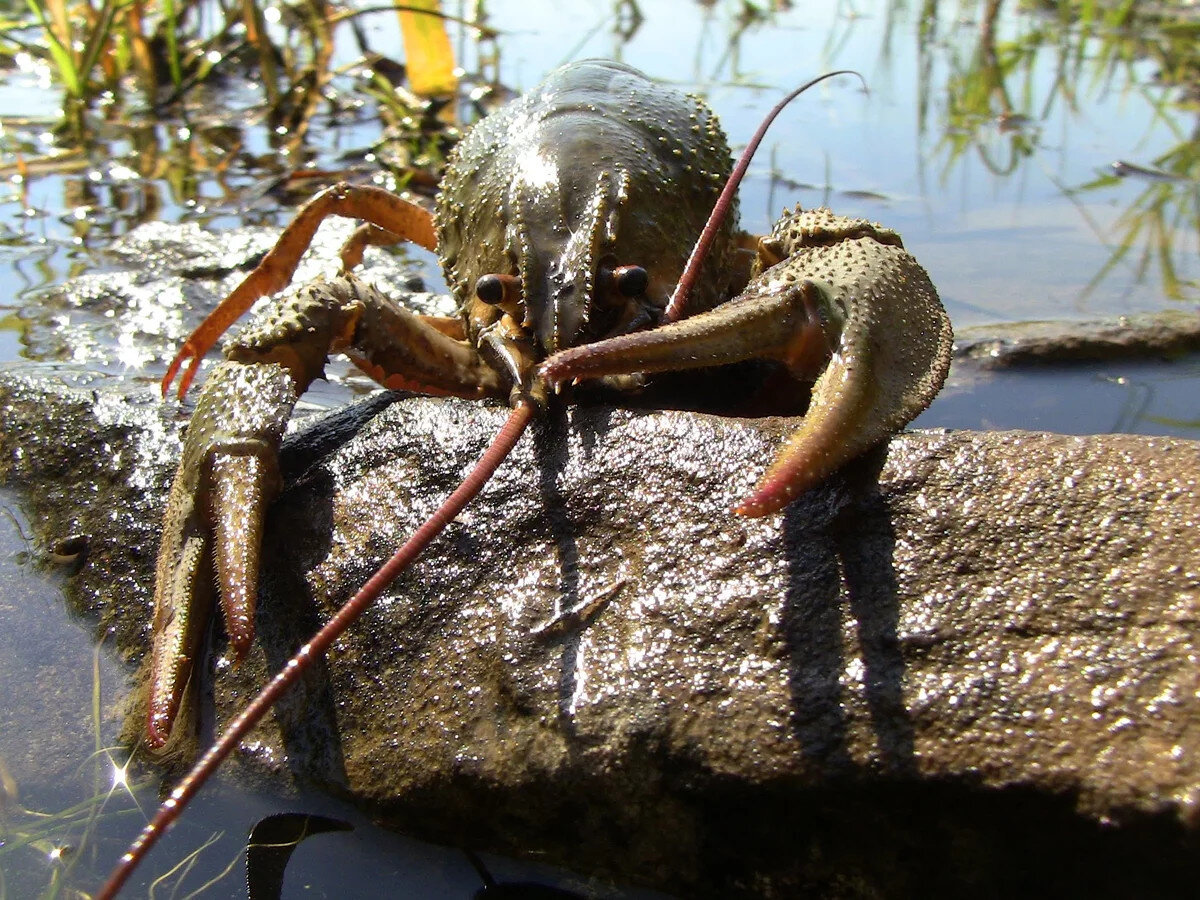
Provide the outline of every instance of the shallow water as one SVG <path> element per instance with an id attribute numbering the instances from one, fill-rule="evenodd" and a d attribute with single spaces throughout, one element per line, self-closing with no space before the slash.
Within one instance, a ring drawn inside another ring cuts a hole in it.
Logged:
<path id="1" fill-rule="evenodd" d="M 741 192 L 743 226 L 761 233 L 784 206 L 823 204 L 895 227 L 932 276 L 956 325 L 1037 319 L 1085 318 L 1194 306 L 1200 297 L 1200 163 L 1195 110 L 1176 103 L 1181 90 L 1154 83 L 1161 64 L 1096 26 L 1090 36 L 1047 15 L 1002 11 L 992 30 L 982 28 L 983 4 L 807 3 L 743 24 L 743 3 L 645 0 L 641 25 L 627 38 L 616 32 L 621 4 L 557 1 L 489 4 L 499 36 L 493 47 L 451 26 L 462 67 L 474 73 L 493 51 L 500 81 L 519 93 L 561 62 L 593 56 L 615 57 L 710 100 L 736 147 L 786 89 L 830 68 L 855 68 L 871 86 L 865 95 L 851 77 L 825 83 L 791 105 L 770 133 Z M 292 209 L 263 193 L 267 179 L 299 162 L 265 126 L 252 87 L 231 87 L 190 112 L 189 122 L 149 121 L 105 129 L 87 152 L 18 180 L 12 164 L 50 152 L 59 96 L 42 68 L 27 66 L 0 86 L 0 155 L 9 184 L 0 194 L 0 361 L 60 357 L 157 381 L 170 348 L 185 334 L 185 312 L 177 301 L 114 325 L 104 338 L 49 350 L 27 335 L 54 326 L 70 336 L 73 311 L 48 307 L 46 289 L 98 268 L 98 251 L 145 221 L 196 222 L 209 230 L 286 221 Z M 27 809 L 64 810 L 112 784 L 109 757 L 92 758 L 92 654 L 87 624 L 72 623 L 55 597 L 56 579 L 30 567 L 29 526 L 11 494 L 0 530 L 4 675 L 0 680 L 0 758 L 7 761 Z M 1120 431 L 1200 438 L 1200 360 L 1192 359 L 1050 367 L 995 374 L 957 368 L 946 391 L 917 424 L 924 427 L 1021 428 L 1077 433 Z M 358 832 L 313 839 L 368 872 L 358 896 L 372 896 L 382 876 L 412 896 L 466 896 L 479 882 L 460 854 L 382 835 L 357 820 Z M 157 856 L 161 872 L 220 829 L 228 833 L 187 879 L 194 889 L 236 857 L 247 826 L 279 806 L 277 800 L 209 790 Z M 333 124 L 318 115 L 303 155 L 321 167 L 338 168 L 342 153 L 367 147 L 380 137 L 370 106 Z M 38 848 L 0 847 L 0 867 L 12 896 L 52 884 L 55 848 L 81 840 L 67 827 Z M 143 820 L 122 795 L 104 806 L 108 845 L 84 867 L 102 871 L 122 838 Z M 375 48 L 399 59 L 395 19 L 390 13 L 362 19 Z M 16 722 L 44 722 L 57 756 L 39 766 Z M 1181 179 L 1112 176 L 1116 161 L 1190 173 Z M 238 138 L 237 160 L 219 175 L 200 161 L 218 158 L 231 128 Z M 102 703 L 118 695 L 123 672 L 101 654 Z M 312 884 L 305 896 L 355 896 L 353 886 Z M 303 808 L 353 819 L 330 801 L 305 798 Z M 349 391 L 337 383 L 319 392 L 323 404 L 342 400 Z M 431 258 L 414 250 L 431 285 L 440 282 Z M 240 876 L 235 870 L 214 893 L 235 894 Z M 71 876 L 80 888 L 94 885 L 95 872 Z M 53 673 L 33 669 L 36 660 L 53 656 Z M 28 659 L 35 638 L 54 645 Z"/>

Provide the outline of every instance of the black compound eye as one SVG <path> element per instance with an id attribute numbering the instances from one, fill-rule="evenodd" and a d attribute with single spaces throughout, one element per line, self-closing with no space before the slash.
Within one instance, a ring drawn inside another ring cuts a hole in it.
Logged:
<path id="1" fill-rule="evenodd" d="M 504 285 L 497 274 L 488 274 L 480 277 L 477 281 L 475 287 L 475 293 L 478 299 L 490 305 L 496 305 L 503 301 L 504 295 Z"/>
<path id="2" fill-rule="evenodd" d="M 648 274 L 644 268 L 634 265 L 617 267 L 613 272 L 614 283 L 618 292 L 627 297 L 635 297 L 644 294 L 648 287 Z"/>
<path id="3" fill-rule="evenodd" d="M 492 273 L 481 276 L 477 281 L 475 287 L 475 293 L 478 299 L 490 305 L 498 305 L 507 300 L 513 300 L 519 298 L 521 291 L 521 279 L 515 276 Z"/>

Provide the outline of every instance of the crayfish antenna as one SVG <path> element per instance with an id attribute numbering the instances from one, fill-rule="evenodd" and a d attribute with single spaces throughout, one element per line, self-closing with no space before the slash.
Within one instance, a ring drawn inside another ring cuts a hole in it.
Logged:
<path id="1" fill-rule="evenodd" d="M 719 230 L 729 213 L 736 193 L 753 157 L 768 129 L 775 119 L 790 102 L 808 89 L 825 80 L 840 75 L 853 75 L 859 78 L 865 90 L 869 90 L 863 76 L 855 70 L 836 70 L 816 77 L 790 92 L 769 112 L 750 139 L 734 167 L 689 257 L 664 314 L 664 323 L 674 322 L 683 317 L 685 308 L 709 250 Z"/>
<path id="2" fill-rule="evenodd" d="M 97 900 L 112 900 L 150 850 L 246 734 L 256 726 L 284 693 L 294 685 L 313 658 L 321 656 L 444 529 L 481 490 L 514 447 L 533 417 L 536 407 L 531 401 L 520 400 L 475 467 L 443 503 L 409 539 L 271 680 L 184 777 L 121 858 L 103 886 L 95 896 Z"/>

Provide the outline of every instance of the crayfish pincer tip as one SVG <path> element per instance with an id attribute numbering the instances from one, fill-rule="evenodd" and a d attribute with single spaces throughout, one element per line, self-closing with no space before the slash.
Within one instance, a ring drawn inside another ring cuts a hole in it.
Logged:
<path id="1" fill-rule="evenodd" d="M 143 742 L 147 749 L 153 752 L 161 750 L 170 740 L 170 724 L 159 720 L 159 716 L 152 714 L 148 720 Z"/>
<path id="2" fill-rule="evenodd" d="M 183 400 L 198 370 L 201 360 L 199 356 L 188 341 L 178 352 L 169 365 L 161 383 L 161 389 L 164 399 L 168 396 L 170 389 L 186 360 L 192 360 L 181 376 L 177 392 L 178 399 Z"/>
<path id="3" fill-rule="evenodd" d="M 246 640 L 236 640 L 232 637 L 230 638 L 231 660 L 233 668 L 238 668 L 246 659 L 252 645 L 252 635 L 251 638 Z"/>
<path id="4" fill-rule="evenodd" d="M 162 394 L 165 399 L 168 396 L 170 389 L 176 378 L 184 362 L 189 358 L 190 354 L 188 346 L 186 342 L 179 350 L 169 364 L 161 383 Z"/>
<path id="5" fill-rule="evenodd" d="M 758 491 L 740 502 L 732 508 L 732 512 L 738 515 L 757 518 L 766 516 L 780 511 L 793 499 L 789 496 L 779 496 L 774 493 Z"/>

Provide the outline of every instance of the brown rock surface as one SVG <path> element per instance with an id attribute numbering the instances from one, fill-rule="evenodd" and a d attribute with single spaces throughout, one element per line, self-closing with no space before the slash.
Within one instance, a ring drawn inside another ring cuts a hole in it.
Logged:
<path id="1" fill-rule="evenodd" d="M 727 512 L 766 463 L 785 428 L 781 420 L 742 421 L 685 413 L 578 408 L 536 427 L 478 500 L 364 618 L 242 754 L 255 772 L 288 771 L 350 796 L 406 830 L 428 837 L 531 854 L 683 893 L 878 895 L 1044 890 L 1163 893 L 1200 874 L 1196 820 L 1200 789 L 1200 502 L 1200 444 L 1180 440 L 1011 433 L 912 433 L 895 438 L 877 479 L 864 463 L 767 520 L 740 520 Z M 405 398 L 368 422 L 350 412 L 333 451 L 294 440 L 288 460 L 299 476 L 271 513 L 260 618 L 261 644 L 251 665 L 214 676 L 218 719 L 227 720 L 265 676 L 438 502 L 498 428 L 504 411 L 463 402 Z M 38 496 L 48 527 L 89 531 L 93 545 L 78 590 L 135 653 L 147 616 L 152 530 L 175 439 L 145 390 L 122 397 L 11 372 L 0 378 L 0 476 Z M 529 634 L 554 611 L 617 583 L 622 587 L 586 626 L 554 640 Z"/>
<path id="2" fill-rule="evenodd" d="M 1027 365 L 1171 357 L 1200 352 L 1200 309 L 1171 310 L 1092 321 L 1057 320 L 991 324 L 958 329 L 956 333 L 955 357 L 993 368 Z"/>

